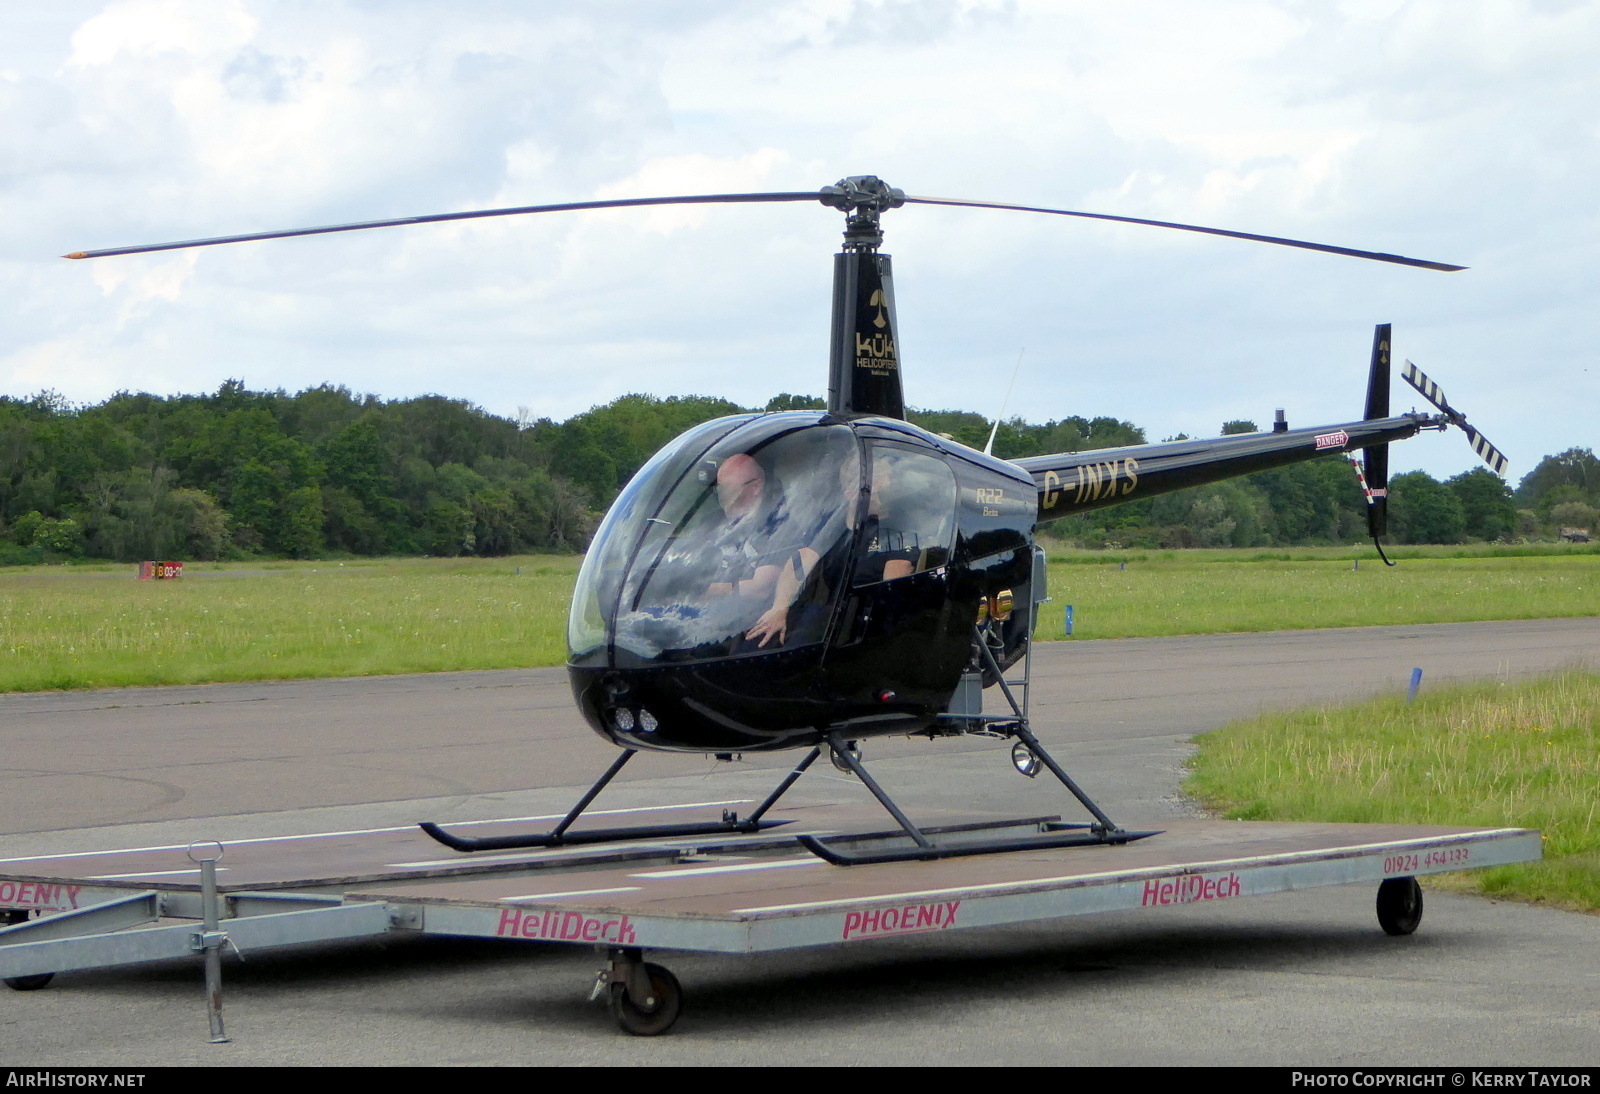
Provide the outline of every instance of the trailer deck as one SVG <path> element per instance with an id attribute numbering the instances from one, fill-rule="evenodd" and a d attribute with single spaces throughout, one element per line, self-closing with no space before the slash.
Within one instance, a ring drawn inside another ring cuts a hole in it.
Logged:
<path id="1" fill-rule="evenodd" d="M 1198 820 L 1172 822 L 1161 833 L 1130 844 L 1060 848 L 848 867 L 832 865 L 799 848 L 794 836 L 862 832 L 876 815 L 859 806 L 798 804 L 773 813 L 785 826 L 759 833 L 473 854 L 451 853 L 412 827 L 240 840 L 228 844 L 127 848 L 0 861 L 0 910 L 16 925 L 0 928 L 0 975 L 15 989 L 41 988 L 56 973 L 202 954 L 219 971 L 221 952 L 410 932 L 599 947 L 610 954 L 594 988 L 630 1033 L 663 1033 L 677 1017 L 682 994 L 668 971 L 643 961 L 644 950 L 749 954 L 1132 909 L 1151 909 L 1331 885 L 1365 883 L 1379 886 L 1379 922 L 1390 933 L 1410 933 L 1420 919 L 1418 875 L 1535 860 L 1541 856 L 1540 833 L 1525 829 Z M 1001 818 L 944 816 L 931 828 L 948 843 L 1062 828 L 1056 817 Z M 582 823 L 601 826 L 624 811 L 629 823 L 668 823 L 689 811 L 742 805 L 738 802 L 707 802 L 671 809 L 597 812 Z M 547 818 L 521 818 L 453 826 L 477 836 L 526 830 Z M 861 847 L 891 847 L 908 842 L 900 832 L 851 837 Z M 219 990 L 210 992 L 213 1040 L 222 1039 Z"/>

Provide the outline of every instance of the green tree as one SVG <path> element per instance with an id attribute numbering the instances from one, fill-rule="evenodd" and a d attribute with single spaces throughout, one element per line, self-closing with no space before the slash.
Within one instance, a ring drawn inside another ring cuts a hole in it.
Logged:
<path id="1" fill-rule="evenodd" d="M 1465 529 L 1465 514 L 1461 503 L 1454 491 L 1422 471 L 1413 471 L 1391 478 L 1389 490 L 1389 521 L 1391 532 L 1399 542 L 1410 544 L 1446 544 L 1459 542 Z"/>
<path id="2" fill-rule="evenodd" d="M 1243 481 L 1261 490 L 1265 498 L 1269 515 L 1267 530 L 1274 544 L 1339 543 L 1364 535 L 1364 503 L 1355 477 L 1347 462 L 1340 458 L 1323 458 L 1255 473 Z"/>
<path id="3" fill-rule="evenodd" d="M 37 510 L 32 510 L 24 514 L 13 523 L 11 529 L 11 537 L 14 543 L 22 547 L 32 546 L 39 529 L 44 523 L 46 518 Z"/>
<path id="4" fill-rule="evenodd" d="M 1573 527 L 1589 530 L 1595 529 L 1597 517 L 1600 513 L 1593 507 L 1583 502 L 1572 501 L 1552 507 L 1550 515 L 1557 532 L 1562 528 Z M 36 544 L 40 542 L 39 535 L 33 540 Z"/>
<path id="5" fill-rule="evenodd" d="M 700 396 L 658 398 L 640 394 L 628 394 L 604 406 L 596 407 L 548 430 L 532 430 L 542 451 L 547 455 L 549 469 L 588 489 L 595 502 L 607 506 L 618 491 L 656 451 L 685 431 L 708 420 L 750 411 L 726 400 Z"/>
<path id="6" fill-rule="evenodd" d="M 1551 504 L 1559 504 L 1561 500 L 1587 500 L 1592 504 L 1600 501 L 1600 461 L 1588 448 L 1571 448 L 1561 453 L 1545 457 L 1523 478 L 1516 491 L 1515 499 L 1518 506 L 1548 513 Z M 1552 492 L 1563 487 L 1568 489 L 1554 501 L 1548 500 Z"/>
<path id="7" fill-rule="evenodd" d="M 411 541 L 410 518 L 392 470 L 393 450 L 380 433 L 378 416 L 373 412 L 345 425 L 325 442 L 319 452 L 327 476 L 322 492 L 327 537 L 332 547 L 360 554 L 378 554 L 404 550 Z"/>
<path id="8" fill-rule="evenodd" d="M 1450 478 L 1446 484 L 1460 501 L 1464 517 L 1464 531 L 1468 536 L 1487 541 L 1497 540 L 1512 534 L 1517 524 L 1517 513 L 1510 489 L 1500 478 L 1484 468 L 1478 467 Z"/>
<path id="9" fill-rule="evenodd" d="M 200 489 L 181 487 L 173 490 L 167 498 L 163 513 L 170 537 L 171 547 L 155 553 L 184 559 L 213 560 L 221 557 L 228 545 L 225 512 L 210 494 Z"/>
<path id="10" fill-rule="evenodd" d="M 278 550 L 295 558 L 313 558 L 323 549 L 323 507 L 320 487 L 314 483 L 294 489 L 285 494 L 279 506 L 279 515 L 273 545 Z"/>
<path id="11" fill-rule="evenodd" d="M 94 555 L 125 560 L 172 558 L 209 559 L 218 557 L 226 545 L 225 516 L 213 497 L 201 490 L 175 486 L 176 473 L 164 467 L 145 467 L 118 473 L 101 473 L 92 486 L 84 507 L 84 529 L 89 547 Z"/>
<path id="12" fill-rule="evenodd" d="M 808 410 L 827 410 L 827 404 L 825 399 L 814 396 L 795 395 L 788 393 L 782 393 L 770 399 L 763 409 L 769 412 Z"/>
<path id="13" fill-rule="evenodd" d="M 1260 489 L 1234 479 L 1193 488 L 1153 498 L 1148 522 L 1161 528 L 1157 545 L 1173 547 L 1241 547 L 1265 545 L 1268 541 L 1267 527 L 1270 517 L 1267 502 Z"/>
<path id="14" fill-rule="evenodd" d="M 71 518 L 57 520 L 47 519 L 41 521 L 32 538 L 32 545 L 54 554 L 72 557 L 80 557 L 84 552 L 85 543 L 82 530 L 77 521 Z"/>

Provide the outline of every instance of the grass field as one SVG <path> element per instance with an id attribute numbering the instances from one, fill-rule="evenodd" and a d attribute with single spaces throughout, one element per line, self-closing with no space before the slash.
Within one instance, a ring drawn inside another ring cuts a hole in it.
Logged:
<path id="1" fill-rule="evenodd" d="M 1544 834 L 1545 860 L 1439 877 L 1434 885 L 1594 912 L 1600 907 L 1600 673 L 1570 672 L 1521 683 L 1492 683 L 1424 693 L 1411 705 L 1396 697 L 1351 706 L 1267 715 L 1228 726 L 1196 738 L 1199 748 L 1186 789 L 1231 818 L 1538 827 Z"/>
<path id="2" fill-rule="evenodd" d="M 179 580 L 139 582 L 132 566 L 93 565 L 0 569 L 0 692 L 557 665 L 563 658 L 566 605 L 580 559 L 571 555 L 502 559 L 429 559 L 190 564 Z M 1263 552 L 1250 550 L 1131 553 L 1060 552 L 1051 564 L 1051 594 L 1037 630 L 1042 639 L 1062 636 L 1065 605 L 1073 604 L 1077 639 L 1600 614 L 1600 552 L 1584 548 L 1506 556 L 1504 548 L 1415 549 L 1393 570 L 1356 548 Z"/>
<path id="3" fill-rule="evenodd" d="M 364 560 L 341 563 L 191 564 L 177 581 L 137 581 L 134 566 L 54 568 L 0 573 L 0 691 L 365 675 L 552 665 L 562 662 L 567 603 L 580 559 L 572 555 L 492 560 Z"/>
<path id="4" fill-rule="evenodd" d="M 1370 552 L 1352 548 L 1290 551 L 1175 551 L 1110 557 L 1090 552 L 1053 552 L 1050 576 L 1051 602 L 1042 613 L 1037 632 L 1044 639 L 1063 635 L 1065 605 L 1074 606 L 1074 638 L 1108 638 L 1395 624 L 1600 615 L 1600 554 L 1588 547 L 1544 554 L 1506 555 L 1487 547 L 1472 551 L 1460 548 L 1411 548 L 1391 569 Z"/>

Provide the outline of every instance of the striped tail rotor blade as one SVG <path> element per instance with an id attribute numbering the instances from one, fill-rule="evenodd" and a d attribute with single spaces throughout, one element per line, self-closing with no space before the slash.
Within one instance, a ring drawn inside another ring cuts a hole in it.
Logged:
<path id="1" fill-rule="evenodd" d="M 1442 391 L 1437 384 L 1410 361 L 1406 360 L 1403 365 L 1402 374 L 1403 379 L 1412 386 L 1437 408 L 1447 414 L 1454 413 Z"/>
<path id="2" fill-rule="evenodd" d="M 1402 370 L 1403 378 L 1437 408 L 1444 413 L 1451 422 L 1463 429 L 1476 454 L 1498 475 L 1504 477 L 1508 462 L 1504 454 L 1493 445 L 1476 429 L 1469 424 L 1460 412 L 1451 407 L 1439 386 L 1407 359 Z"/>
<path id="3" fill-rule="evenodd" d="M 1504 478 L 1508 462 L 1503 453 L 1494 446 L 1478 431 L 1469 425 L 1463 424 L 1463 428 L 1475 452 L 1495 474 Z"/>

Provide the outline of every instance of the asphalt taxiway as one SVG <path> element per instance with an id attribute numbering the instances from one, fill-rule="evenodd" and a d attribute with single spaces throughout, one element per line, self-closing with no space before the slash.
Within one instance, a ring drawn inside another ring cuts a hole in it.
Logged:
<path id="1" fill-rule="evenodd" d="M 228 963 L 225 993 L 231 1045 L 207 1045 L 197 963 L 61 976 L 45 992 L 0 993 L 0 1040 L 7 1063 L 986 1063 L 1294 1063 L 1595 1064 L 1600 1052 L 1600 918 L 1430 892 L 1422 930 L 1397 940 L 1376 929 L 1371 891 L 1356 887 L 745 958 L 668 955 L 687 992 L 686 1014 L 669 1038 L 630 1040 L 584 1000 L 595 958 L 580 948 L 448 940 L 312 947 Z M 615 753 L 577 720 L 561 670 L 520 671 L 0 696 L 0 858 L 121 846 L 559 813 Z M 1033 711 L 1039 735 L 1120 824 L 1153 826 L 1195 810 L 1178 789 L 1190 736 L 1259 710 L 1401 691 L 1417 667 L 1425 688 L 1456 678 L 1515 678 L 1568 665 L 1600 665 L 1600 619 L 1567 619 L 1040 644 Z M 1060 793 L 1011 771 L 1005 744 L 967 740 L 868 742 L 867 762 L 906 807 L 1072 812 Z M 723 764 L 696 757 L 640 756 L 599 804 L 620 807 L 759 797 L 794 757 L 780 754 Z M 795 793 L 864 794 L 852 781 L 826 767 L 807 776 Z"/>

